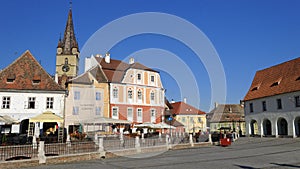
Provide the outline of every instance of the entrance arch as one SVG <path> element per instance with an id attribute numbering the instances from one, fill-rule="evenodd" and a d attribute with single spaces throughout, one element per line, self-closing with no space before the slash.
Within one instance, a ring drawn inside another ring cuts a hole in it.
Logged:
<path id="1" fill-rule="evenodd" d="M 288 125 L 287 121 L 283 118 L 279 118 L 277 122 L 278 134 L 279 135 L 285 136 L 288 135 Z"/>
<path id="2" fill-rule="evenodd" d="M 295 122 L 294 120 L 295 130 L 295 135 L 298 137 L 300 137 L 300 117 L 296 117 Z"/>
<path id="3" fill-rule="evenodd" d="M 267 119 L 266 118 L 263 122 L 263 135 L 268 136 L 272 135 L 272 130 L 271 121 Z"/>
<path id="4" fill-rule="evenodd" d="M 258 124 L 256 120 L 251 120 L 250 125 L 250 135 L 252 135 L 253 136 L 258 134 Z"/>

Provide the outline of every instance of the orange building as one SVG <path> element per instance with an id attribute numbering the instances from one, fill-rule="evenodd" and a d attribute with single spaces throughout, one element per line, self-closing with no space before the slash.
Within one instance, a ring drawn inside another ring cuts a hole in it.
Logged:
<path id="1" fill-rule="evenodd" d="M 106 78 L 109 85 L 109 100 L 110 106 L 108 116 L 110 118 L 130 121 L 134 123 L 142 123 L 147 122 L 156 123 L 160 122 L 164 111 L 164 104 L 165 92 L 162 85 L 160 77 L 159 72 L 149 68 L 139 63 L 134 62 L 133 58 L 130 59 L 129 64 L 119 60 L 115 60 L 110 58 L 110 54 L 107 53 L 104 58 L 100 55 L 86 59 L 86 70 L 90 67 L 94 67 L 97 63 L 101 68 Z"/>

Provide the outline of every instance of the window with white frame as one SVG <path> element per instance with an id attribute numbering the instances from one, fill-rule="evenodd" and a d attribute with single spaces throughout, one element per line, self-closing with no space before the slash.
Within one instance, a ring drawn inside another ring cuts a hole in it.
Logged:
<path id="1" fill-rule="evenodd" d="M 101 93 L 100 92 L 96 92 L 96 100 L 99 101 L 101 100 Z"/>
<path id="2" fill-rule="evenodd" d="M 150 78 L 150 80 L 153 84 L 155 81 L 155 76 L 151 75 Z"/>
<path id="3" fill-rule="evenodd" d="M 156 120 L 156 110 L 155 109 L 151 109 L 150 111 L 151 115 L 151 122 L 155 122 Z"/>
<path id="4" fill-rule="evenodd" d="M 101 115 L 101 107 L 96 107 L 95 110 L 95 115 Z"/>
<path id="5" fill-rule="evenodd" d="M 151 101 L 154 101 L 155 99 L 155 93 L 152 91 L 151 90 L 150 97 Z"/>
<path id="6" fill-rule="evenodd" d="M 34 97 L 29 97 L 28 100 L 28 109 L 35 109 L 36 105 L 35 106 L 36 102 L 36 98 Z"/>
<path id="7" fill-rule="evenodd" d="M 2 109 L 10 109 L 10 102 L 11 100 L 9 96 L 4 96 L 2 99 Z"/>
<path id="8" fill-rule="evenodd" d="M 74 91 L 74 100 L 80 100 L 80 91 Z"/>
<path id="9" fill-rule="evenodd" d="M 118 108 L 117 107 L 113 107 L 112 110 L 112 118 L 114 119 L 118 119 Z"/>
<path id="10" fill-rule="evenodd" d="M 128 108 L 127 111 L 127 120 L 129 121 L 133 121 L 133 108 Z"/>
<path id="11" fill-rule="evenodd" d="M 132 99 L 133 97 L 133 93 L 132 89 L 129 89 L 128 92 L 128 99 Z"/>
<path id="12" fill-rule="evenodd" d="M 72 115 L 79 115 L 79 107 L 75 106 L 74 106 L 72 111 Z"/>
<path id="13" fill-rule="evenodd" d="M 140 81 L 141 81 L 142 77 L 141 79 L 141 74 L 139 72 L 137 75 L 137 80 Z"/>
<path id="14" fill-rule="evenodd" d="M 46 109 L 53 109 L 54 102 L 54 98 L 52 97 L 47 97 L 46 100 Z"/>
<path id="15" fill-rule="evenodd" d="M 138 90 L 137 97 L 138 95 L 138 100 L 142 100 L 142 91 L 140 90 Z"/>
<path id="16" fill-rule="evenodd" d="M 113 98 L 118 98 L 118 89 L 115 87 L 113 90 Z"/>
<path id="17" fill-rule="evenodd" d="M 142 114 L 142 108 L 137 108 L 137 122 L 142 122 L 143 117 Z"/>

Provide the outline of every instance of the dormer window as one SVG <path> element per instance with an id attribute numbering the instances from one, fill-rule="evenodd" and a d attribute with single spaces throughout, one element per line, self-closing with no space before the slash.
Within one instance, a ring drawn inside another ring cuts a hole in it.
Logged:
<path id="1" fill-rule="evenodd" d="M 39 84 L 41 81 L 41 75 L 37 74 L 35 75 L 34 76 L 32 82 L 34 84 Z"/>
<path id="2" fill-rule="evenodd" d="M 41 80 L 32 80 L 33 84 L 39 84 Z"/>
<path id="3" fill-rule="evenodd" d="M 279 85 L 279 81 L 275 82 L 269 87 L 279 86 L 277 85 Z"/>
<path id="4" fill-rule="evenodd" d="M 7 82 L 9 83 L 13 83 L 16 77 L 13 73 L 11 76 L 10 74 L 7 78 Z"/>
<path id="5" fill-rule="evenodd" d="M 257 86 L 253 88 L 252 87 L 251 91 L 255 91 L 259 89 L 258 88 Z"/>
<path id="6" fill-rule="evenodd" d="M 137 80 L 140 81 L 141 79 L 141 74 L 139 72 L 137 75 Z"/>

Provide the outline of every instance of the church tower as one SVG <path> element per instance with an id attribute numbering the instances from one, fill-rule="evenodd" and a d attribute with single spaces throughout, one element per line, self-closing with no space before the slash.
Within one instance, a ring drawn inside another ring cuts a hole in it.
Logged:
<path id="1" fill-rule="evenodd" d="M 56 71 L 55 78 L 58 83 L 63 87 L 65 87 L 65 85 L 66 81 L 77 76 L 78 75 L 79 63 L 79 50 L 77 41 L 75 36 L 72 15 L 72 9 L 70 6 L 70 8 L 66 25 L 63 39 L 60 37 L 57 48 L 56 57 Z"/>

